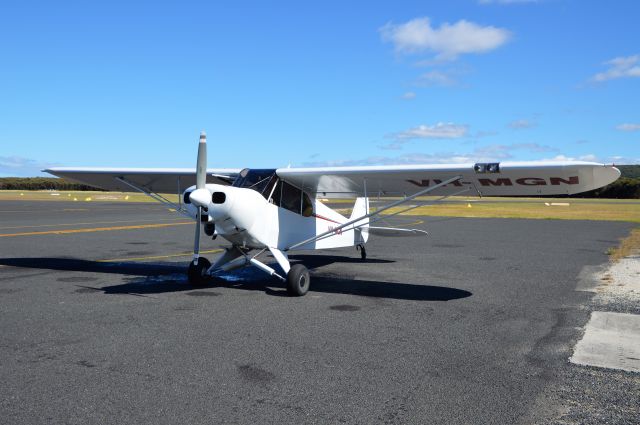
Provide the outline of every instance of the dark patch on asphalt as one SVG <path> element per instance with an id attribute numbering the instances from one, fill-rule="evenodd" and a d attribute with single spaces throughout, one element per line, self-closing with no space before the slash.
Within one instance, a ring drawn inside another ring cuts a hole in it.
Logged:
<path id="1" fill-rule="evenodd" d="M 49 361 L 56 360 L 57 356 L 51 353 L 44 353 L 42 354 L 38 354 L 35 359 L 30 360 L 29 362 L 32 363 L 36 363 Z"/>
<path id="2" fill-rule="evenodd" d="M 76 293 L 82 294 L 87 293 L 94 293 L 102 290 L 102 288 L 98 288 L 83 286 L 79 286 L 78 284 L 79 288 L 80 289 L 77 289 L 73 292 Z"/>
<path id="3" fill-rule="evenodd" d="M 484 261 L 493 261 L 497 259 L 496 257 L 480 257 L 479 260 Z"/>
<path id="4" fill-rule="evenodd" d="M 431 246 L 435 247 L 440 248 L 464 248 L 464 245 L 452 244 L 434 244 Z"/>
<path id="5" fill-rule="evenodd" d="M 82 277 L 78 276 L 80 277 L 67 277 L 57 278 L 56 280 L 59 282 L 75 283 L 86 282 L 94 281 L 98 280 L 98 278 L 92 277 Z"/>
<path id="6" fill-rule="evenodd" d="M 174 311 L 191 311 L 196 310 L 196 307 L 191 305 L 187 305 L 183 306 L 179 306 L 174 308 Z"/>
<path id="7" fill-rule="evenodd" d="M 187 292 L 186 294 L 190 296 L 218 296 L 222 294 L 216 292 L 202 291 L 193 291 L 191 292 Z"/>
<path id="8" fill-rule="evenodd" d="M 137 256 L 148 255 L 153 253 L 153 251 L 128 251 L 127 250 L 126 255 L 135 256 Z"/>
<path id="9" fill-rule="evenodd" d="M 255 383 L 266 383 L 273 380 L 276 376 L 270 372 L 253 365 L 248 364 L 236 366 L 241 377 L 247 381 Z"/>
<path id="10" fill-rule="evenodd" d="M 83 366 L 88 368 L 92 368 L 97 366 L 96 365 L 85 360 L 80 361 L 76 362 L 77 365 Z"/>
<path id="11" fill-rule="evenodd" d="M 131 245 L 147 245 L 150 243 L 146 242 L 129 242 L 126 244 Z"/>
<path id="12" fill-rule="evenodd" d="M 583 252 L 594 253 L 599 253 L 602 251 L 593 249 L 585 248 L 577 248 L 577 251 Z"/>
<path id="13" fill-rule="evenodd" d="M 619 244 L 620 241 L 618 240 L 613 240 L 599 239 L 594 240 L 597 242 L 611 244 L 615 244 L 615 245 Z"/>
<path id="14" fill-rule="evenodd" d="M 342 305 L 335 305 L 328 307 L 332 310 L 339 311 L 357 311 L 361 309 L 362 308 L 354 305 L 344 304 Z"/>
<path id="15" fill-rule="evenodd" d="M 0 294 L 10 294 L 18 292 L 22 291 L 20 290 L 22 289 L 10 288 L 0 288 Z"/>

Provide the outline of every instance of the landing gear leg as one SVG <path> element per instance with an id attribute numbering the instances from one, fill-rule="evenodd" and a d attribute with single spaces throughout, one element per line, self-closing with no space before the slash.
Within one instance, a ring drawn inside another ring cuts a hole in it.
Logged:
<path id="1" fill-rule="evenodd" d="M 357 249 L 360 250 L 361 258 L 363 261 L 366 260 L 367 256 L 366 251 L 364 244 L 359 244 L 361 245 L 357 245 Z"/>

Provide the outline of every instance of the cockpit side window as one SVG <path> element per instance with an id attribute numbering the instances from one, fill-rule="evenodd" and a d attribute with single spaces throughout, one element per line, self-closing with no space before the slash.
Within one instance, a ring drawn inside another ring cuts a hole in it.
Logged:
<path id="1" fill-rule="evenodd" d="M 271 169 L 243 169 L 232 185 L 235 187 L 246 188 L 252 189 L 260 193 L 267 199 L 271 193 L 272 190 L 277 181 L 277 177 L 275 174 L 275 170 Z"/>

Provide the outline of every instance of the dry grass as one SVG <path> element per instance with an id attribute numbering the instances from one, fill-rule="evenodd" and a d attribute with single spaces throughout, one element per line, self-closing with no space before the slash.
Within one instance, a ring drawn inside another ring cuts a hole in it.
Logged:
<path id="1" fill-rule="evenodd" d="M 483 218 L 509 218 L 542 219 L 591 220 L 640 222 L 640 201 L 629 203 L 614 203 L 593 201 L 588 203 L 564 199 L 557 200 L 551 199 L 538 199 L 529 201 L 488 203 L 478 202 L 438 204 L 418 207 L 404 214 L 408 215 Z M 555 206 L 544 204 L 547 203 L 569 203 L 569 205 Z M 400 209 L 390 210 L 391 213 Z"/>
<path id="2" fill-rule="evenodd" d="M 553 219 L 582 220 L 627 221 L 640 223 L 640 200 L 559 199 L 523 198 L 483 198 L 483 202 L 478 202 L 478 198 L 455 197 L 449 199 L 457 202 L 421 206 L 402 215 L 498 218 Z M 140 193 L 66 191 L 0 191 L 0 201 L 5 200 L 100 202 L 157 202 L 145 195 Z M 330 200 L 330 204 L 345 203 L 344 213 L 350 214 L 350 208 L 353 204 L 353 200 Z M 569 206 L 548 206 L 544 203 L 569 203 Z M 165 195 L 170 201 L 177 202 L 179 198 L 175 195 Z M 399 207 L 388 214 L 405 208 Z M 384 201 L 392 202 L 392 199 L 385 199 Z"/>
<path id="3" fill-rule="evenodd" d="M 623 258 L 633 255 L 637 255 L 640 251 L 640 228 L 635 228 L 637 229 L 633 229 L 629 236 L 621 240 L 619 247 L 611 248 L 607 253 L 609 254 L 612 261 L 618 261 Z"/>
<path id="4" fill-rule="evenodd" d="M 6 200 L 43 201 L 52 201 L 99 202 L 156 202 L 155 200 L 141 193 L 106 192 L 98 191 L 57 191 L 53 190 L 33 191 L 23 191 L 5 190 L 0 192 L 0 201 Z M 167 199 L 177 203 L 178 197 L 175 195 L 166 195 Z"/>

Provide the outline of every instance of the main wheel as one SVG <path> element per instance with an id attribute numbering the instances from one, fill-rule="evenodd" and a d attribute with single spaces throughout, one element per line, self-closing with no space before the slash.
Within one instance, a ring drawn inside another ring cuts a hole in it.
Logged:
<path id="1" fill-rule="evenodd" d="M 191 284 L 195 286 L 201 286 L 205 284 L 207 280 L 206 272 L 212 264 L 205 258 L 200 256 L 196 265 L 193 260 L 189 265 L 188 272 L 188 279 Z"/>
<path id="2" fill-rule="evenodd" d="M 309 273 L 307 269 L 304 265 L 298 264 L 294 264 L 291 268 L 287 275 L 287 291 L 289 295 L 294 296 L 302 296 L 306 294 L 309 288 L 310 282 L 310 278 Z"/>

